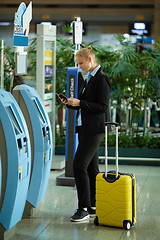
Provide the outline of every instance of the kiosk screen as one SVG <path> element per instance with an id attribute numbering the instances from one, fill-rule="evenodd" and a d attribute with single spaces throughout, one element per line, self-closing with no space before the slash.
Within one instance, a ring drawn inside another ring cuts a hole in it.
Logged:
<path id="1" fill-rule="evenodd" d="M 9 105 L 7 108 L 6 106 L 6 110 L 8 114 L 14 128 L 16 135 L 20 134 L 21 132 L 22 134 L 22 131 L 18 122 L 12 109 Z"/>
<path id="2" fill-rule="evenodd" d="M 33 101 L 35 105 L 37 110 L 38 110 L 38 114 L 41 122 L 43 124 L 45 124 L 45 120 L 41 112 L 35 99 Z"/>

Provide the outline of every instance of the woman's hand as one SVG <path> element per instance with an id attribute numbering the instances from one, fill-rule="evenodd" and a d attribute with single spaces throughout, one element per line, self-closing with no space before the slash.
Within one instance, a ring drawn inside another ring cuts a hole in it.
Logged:
<path id="1" fill-rule="evenodd" d="M 75 98 L 68 98 L 67 104 L 74 107 L 80 106 L 80 100 Z"/>

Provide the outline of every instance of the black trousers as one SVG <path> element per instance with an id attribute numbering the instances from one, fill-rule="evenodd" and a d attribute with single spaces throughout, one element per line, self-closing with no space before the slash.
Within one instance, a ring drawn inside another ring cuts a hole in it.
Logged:
<path id="1" fill-rule="evenodd" d="M 75 156 L 73 164 L 73 169 L 75 181 L 77 189 L 78 204 L 78 208 L 81 209 L 87 207 L 94 207 L 95 205 L 95 188 L 96 176 L 99 172 L 99 165 L 98 167 L 99 160 L 98 155 L 99 157 L 99 147 L 100 143 L 104 137 L 104 133 L 86 135 L 81 131 L 80 130 L 78 134 L 79 144 Z"/>

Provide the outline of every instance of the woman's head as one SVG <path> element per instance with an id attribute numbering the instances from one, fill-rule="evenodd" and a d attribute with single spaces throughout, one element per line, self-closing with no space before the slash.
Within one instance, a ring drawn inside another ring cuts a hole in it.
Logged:
<path id="1" fill-rule="evenodd" d="M 93 51 L 92 47 L 85 47 L 87 48 L 83 48 L 78 51 L 75 56 L 75 59 L 77 63 L 82 70 L 82 71 L 87 72 L 92 72 L 92 71 L 97 65 L 95 58 L 95 55 Z"/>

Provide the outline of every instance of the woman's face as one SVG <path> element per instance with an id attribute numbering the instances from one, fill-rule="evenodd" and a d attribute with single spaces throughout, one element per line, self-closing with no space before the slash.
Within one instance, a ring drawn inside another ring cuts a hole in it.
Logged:
<path id="1" fill-rule="evenodd" d="M 81 56 L 77 56 L 75 59 L 80 69 L 82 69 L 82 71 L 86 73 L 90 71 L 92 66 L 92 63 L 91 58 L 90 56 L 87 60 L 86 58 Z"/>

